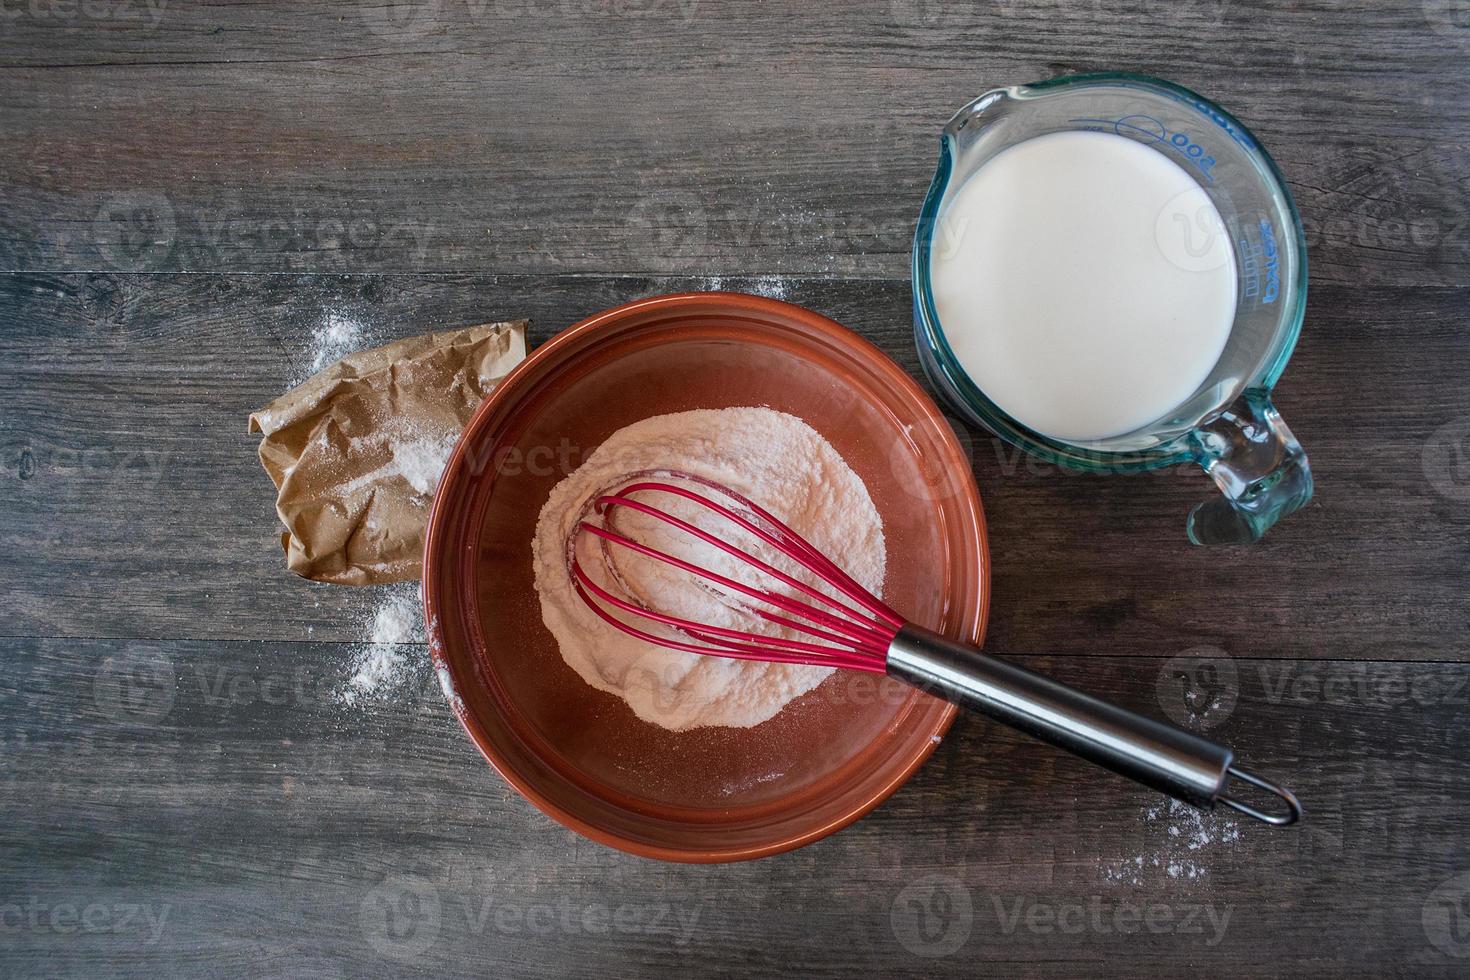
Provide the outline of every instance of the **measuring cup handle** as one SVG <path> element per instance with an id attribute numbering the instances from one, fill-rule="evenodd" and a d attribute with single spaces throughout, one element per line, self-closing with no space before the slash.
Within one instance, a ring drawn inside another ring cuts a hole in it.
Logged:
<path id="1" fill-rule="evenodd" d="M 1188 535 L 1194 543 L 1203 545 L 1252 543 L 1260 539 L 1276 521 L 1308 504 L 1313 494 L 1313 481 L 1305 452 L 1272 404 L 1269 391 L 1251 388 L 1213 419 L 1190 433 L 1196 459 L 1224 494 L 1196 506 L 1188 518 Z"/>

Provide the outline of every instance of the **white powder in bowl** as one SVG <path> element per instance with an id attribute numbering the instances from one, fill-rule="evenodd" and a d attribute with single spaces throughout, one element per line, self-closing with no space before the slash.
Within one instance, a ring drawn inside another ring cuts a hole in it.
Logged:
<path id="1" fill-rule="evenodd" d="M 676 470 L 725 485 L 767 510 L 821 550 L 867 589 L 880 596 L 887 562 L 881 519 L 861 479 L 821 435 L 797 417 L 761 407 L 694 411 L 654 417 L 620 429 L 553 490 L 540 515 L 533 547 L 535 583 L 545 624 L 557 640 L 562 657 L 588 684 L 621 697 L 641 719 L 675 731 L 708 726 L 752 727 L 774 716 L 789 702 L 819 685 L 831 672 L 830 668 L 733 660 L 670 650 L 630 637 L 600 620 L 573 591 L 565 544 L 588 499 L 642 470 Z M 695 584 L 689 574 L 634 557 L 621 569 L 632 592 L 654 608 L 698 622 L 762 632 L 761 621 Z M 619 517 L 638 539 L 745 581 L 754 581 L 731 557 L 637 514 Z M 666 497 L 648 501 L 728 538 L 732 524 Z"/>

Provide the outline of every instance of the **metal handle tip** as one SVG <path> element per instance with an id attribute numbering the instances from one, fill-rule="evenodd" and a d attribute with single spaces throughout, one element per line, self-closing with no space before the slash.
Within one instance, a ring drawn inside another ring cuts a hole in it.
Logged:
<path id="1" fill-rule="evenodd" d="M 1227 776 L 1233 776 L 1271 793 L 1284 801 L 1287 807 L 1287 812 L 1282 814 L 1267 814 L 1241 801 L 1226 795 L 1219 796 L 1217 801 L 1261 822 L 1274 826 L 1287 826 L 1295 823 L 1302 817 L 1304 812 L 1300 803 L 1291 791 L 1234 766 L 1229 766 L 1227 770 Z"/>

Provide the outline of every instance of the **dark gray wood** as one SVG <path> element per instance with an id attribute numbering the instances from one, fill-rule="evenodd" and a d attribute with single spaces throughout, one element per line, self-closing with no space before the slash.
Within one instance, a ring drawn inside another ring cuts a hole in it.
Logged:
<path id="1" fill-rule="evenodd" d="M 977 719 L 963 718 L 923 770 L 879 810 L 840 835 L 785 856 L 731 867 L 685 867 L 634 859 L 578 840 L 517 797 L 474 755 L 426 672 L 417 693 L 363 712 L 335 704 L 351 649 L 340 643 L 6 639 L 0 695 L 7 753 L 0 847 L 0 902 L 143 907 L 164 920 L 155 942 L 148 921 L 68 936 L 48 927 L 11 931 L 1 954 L 10 974 L 252 976 L 479 976 L 493 970 L 528 976 L 730 975 L 747 970 L 839 978 L 871 970 L 886 976 L 1079 975 L 1126 978 L 1196 969 L 1227 975 L 1464 975 L 1426 940 L 1420 921 L 1433 888 L 1470 862 L 1461 813 L 1470 746 L 1462 720 L 1470 676 L 1467 665 L 1238 660 L 1238 702 L 1211 732 L 1292 779 L 1313 810 L 1299 831 L 1279 832 L 1218 817 L 1205 820 L 1210 842 L 1190 851 L 1191 821 L 1148 818 L 1151 794 Z M 1129 656 L 1105 659 L 1025 658 L 1028 665 L 1155 713 L 1163 659 Z M 959 954 L 921 960 L 904 946 L 910 885 L 933 875 L 971 895 L 971 911 L 933 916 L 935 932 L 968 922 L 970 937 Z M 405 966 L 362 908 L 406 876 L 440 903 L 417 920 L 435 942 Z M 1149 905 L 1177 918 L 1131 937 L 1113 931 L 1119 909 Z M 580 918 L 603 905 L 643 917 L 626 931 L 589 936 Z M 1409 675 L 1424 696 L 1394 707 L 1354 693 L 1361 678 L 1375 691 Z M 1345 692 L 1325 706 L 1297 679 L 1337 677 Z M 1080 906 L 1070 917 L 1064 934 L 1044 916 Z M 121 681 L 135 697 L 110 695 Z"/>
<path id="2" fill-rule="evenodd" d="M 1209 485 L 1199 473 L 1100 479 L 1030 466 L 990 438 L 966 433 L 987 508 L 995 570 L 991 649 L 1054 656 L 1026 661 L 1146 711 L 1207 725 L 1262 770 L 1289 776 L 1313 811 L 1300 831 L 1277 833 L 1214 821 L 1209 845 L 1191 852 L 1181 818 L 1146 819 L 1149 795 L 986 724 L 967 719 L 914 781 L 878 812 L 834 839 L 785 857 L 736 868 L 678 869 L 612 854 L 551 824 L 512 793 L 479 761 L 422 672 L 416 697 L 349 709 L 336 702 L 362 622 L 381 592 L 310 585 L 283 570 L 267 483 L 243 419 L 299 375 L 310 332 L 328 309 L 359 318 L 379 340 L 440 326 L 529 314 L 537 342 L 589 312 L 638 296 L 710 285 L 702 280 L 635 277 L 80 275 L 10 275 L 0 293 L 0 379 L 7 389 L 0 585 L 9 600 L 0 706 L 5 738 L 0 893 L 43 903 L 171 910 L 156 944 L 139 932 L 62 935 L 49 928 L 20 930 L 0 959 L 25 972 L 237 975 L 264 961 L 288 976 L 464 975 L 486 964 L 533 977 L 596 969 L 614 976 L 788 968 L 808 974 L 970 975 L 978 966 L 1036 975 L 1134 976 L 1201 966 L 1226 974 L 1434 975 L 1453 966 L 1420 923 L 1435 888 L 1470 866 L 1460 815 L 1470 774 L 1462 718 L 1470 688 L 1463 647 L 1467 515 L 1455 471 L 1424 468 L 1430 434 L 1465 416 L 1465 290 L 1321 287 L 1279 401 L 1311 452 L 1321 486 L 1318 501 L 1252 549 L 1222 552 L 1188 548 L 1180 521 Z M 721 282 L 729 288 L 777 292 L 853 325 L 914 371 L 905 283 L 772 278 Z M 552 908 L 558 917 L 618 905 L 699 916 L 687 943 L 668 933 L 510 932 L 493 910 Z M 364 904 L 401 892 L 403 876 L 440 902 L 434 946 L 406 966 L 362 920 Z M 914 958 L 915 912 L 933 900 L 929 875 L 971 897 L 970 915 L 926 918 L 932 929 L 972 927 L 957 955 Z M 1146 904 L 1179 916 L 1230 911 L 1224 933 L 1116 935 L 1112 915 Z M 1203 657 L 1235 674 L 1194 691 L 1192 716 L 1171 679 Z M 1075 934 L 1049 931 L 1047 915 L 1096 902 L 1103 919 Z M 118 677 L 141 687 L 141 709 L 110 694 Z"/>
<path id="3" fill-rule="evenodd" d="M 711 285 L 702 279 L 607 278 L 44 275 L 17 277 L 0 298 L 0 381 L 11 394 L 3 433 L 9 518 L 0 525 L 0 586 L 14 599 L 10 627 L 21 636 L 298 639 L 306 625 L 321 639 L 346 640 L 371 599 L 352 590 L 302 584 L 282 567 L 270 485 L 255 458 L 245 419 L 302 374 L 311 331 L 328 310 L 358 318 L 379 339 L 504 317 L 530 316 L 536 342 L 588 314 L 636 297 Z M 1461 324 L 1470 290 L 1366 289 L 1325 285 L 1313 291 L 1308 326 L 1279 392 L 1281 408 L 1310 453 L 1320 488 L 1311 507 L 1280 525 L 1258 548 L 1219 551 L 1185 547 L 1184 515 L 1214 489 L 1195 467 L 1127 477 L 1076 476 L 1030 460 L 991 436 L 960 429 L 985 501 L 995 570 L 993 645 L 1002 650 L 1084 656 L 1118 653 L 1164 656 L 1204 643 L 1247 657 L 1462 661 L 1466 594 L 1469 589 L 1467 479 L 1434 454 L 1444 427 L 1470 416 L 1470 341 Z M 777 292 L 860 330 L 917 375 L 905 282 L 760 279 L 724 281 L 729 288 Z M 1448 497 L 1426 478 L 1426 461 L 1449 490 Z"/>
<path id="4" fill-rule="evenodd" d="M 29 0 L 0 8 L 0 596 L 0 975 L 85 977 L 712 976 L 1456 976 L 1470 960 L 1466 626 L 1470 575 L 1470 71 L 1470 21 L 1458 0 L 1278 5 L 1259 0 L 792 3 L 697 0 L 458 0 L 209 4 Z M 1147 71 L 1180 81 L 1237 110 L 1283 165 L 1307 224 L 1313 274 L 1308 322 L 1278 402 L 1312 457 L 1318 498 L 1253 549 L 1205 551 L 1184 544 L 1183 516 L 1210 488 L 1197 472 L 1110 478 L 1064 475 L 961 428 L 985 502 L 995 574 L 989 646 L 1135 708 L 1205 729 L 1302 793 L 1309 820 L 1289 833 L 1168 813 L 1147 793 L 977 719 L 961 719 L 927 765 L 885 805 L 843 833 L 789 855 L 745 865 L 692 868 L 633 859 L 582 840 L 537 813 L 482 764 L 421 664 L 410 695 L 348 708 L 339 695 L 377 591 L 315 586 L 287 574 L 246 415 L 301 378 L 312 329 L 331 311 L 366 323 L 369 344 L 449 325 L 529 315 L 536 343 L 587 314 L 640 295 L 721 287 L 779 295 L 838 318 L 915 372 L 906 277 L 909 234 L 948 112 L 990 86 L 1103 67 Z"/>
<path id="5" fill-rule="evenodd" d="M 1057 0 L 944 3 L 939 0 L 875 0 L 814 11 L 809 3 L 699 0 L 322 0 L 264 5 L 167 3 L 154 19 L 141 0 L 96 0 L 114 16 L 46 16 L 74 0 L 38 0 L 42 14 L 11 14 L 0 39 L 6 141 L 0 147 L 0 209 L 7 232 L 0 267 L 22 269 L 769 273 L 904 277 L 913 222 L 935 162 L 938 131 L 951 112 L 987 89 L 1079 70 L 1128 69 L 1168 76 L 1236 110 L 1277 157 L 1304 210 L 1319 282 L 1446 285 L 1463 282 L 1470 267 L 1470 193 L 1461 163 L 1470 144 L 1470 32 L 1460 0 L 1284 5 L 1264 0 Z"/>

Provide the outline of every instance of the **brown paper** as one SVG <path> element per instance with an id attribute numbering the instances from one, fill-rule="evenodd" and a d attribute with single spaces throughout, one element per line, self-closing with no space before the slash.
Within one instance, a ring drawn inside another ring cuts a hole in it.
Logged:
<path id="1" fill-rule="evenodd" d="M 249 431 L 263 433 L 258 456 L 278 490 L 277 513 L 288 531 L 281 536 L 289 569 L 306 578 L 324 582 L 364 585 L 419 579 L 428 509 L 444 462 L 476 406 L 525 355 L 525 321 L 510 321 L 409 338 L 344 357 L 250 416 Z"/>

